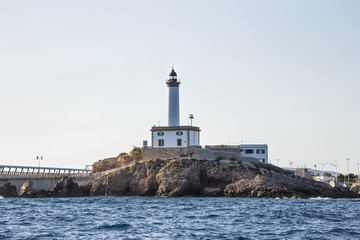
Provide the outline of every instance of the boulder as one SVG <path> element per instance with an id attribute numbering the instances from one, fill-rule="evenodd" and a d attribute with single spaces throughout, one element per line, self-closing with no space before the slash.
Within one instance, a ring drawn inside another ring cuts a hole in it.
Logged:
<path id="1" fill-rule="evenodd" d="M 74 182 L 73 179 L 66 176 L 66 177 L 61 178 L 49 192 L 49 196 L 52 197 L 75 197 L 82 196 L 84 195 L 82 191 L 80 191 L 80 188 L 77 183 Z"/>
<path id="2" fill-rule="evenodd" d="M 351 186 L 350 190 L 358 194 L 360 194 L 360 183 L 353 183 Z"/>
<path id="3" fill-rule="evenodd" d="M 341 185 L 340 190 L 345 193 L 348 193 L 350 191 L 350 187 L 344 183 L 345 184 Z"/>
<path id="4" fill-rule="evenodd" d="M 18 197 L 18 192 L 17 194 L 16 186 L 12 185 L 10 184 L 12 183 L 6 183 L 0 186 L 0 196 L 4 196 L 2 197 L 7 198 Z"/>
<path id="5" fill-rule="evenodd" d="M 19 195 L 21 196 L 25 194 L 28 194 L 33 191 L 33 182 L 31 181 L 26 181 L 23 185 L 20 191 Z"/>
<path id="6" fill-rule="evenodd" d="M 332 188 L 339 188 L 340 189 L 341 188 L 341 184 L 339 184 L 339 183 L 334 181 L 330 181 L 329 184 Z"/>

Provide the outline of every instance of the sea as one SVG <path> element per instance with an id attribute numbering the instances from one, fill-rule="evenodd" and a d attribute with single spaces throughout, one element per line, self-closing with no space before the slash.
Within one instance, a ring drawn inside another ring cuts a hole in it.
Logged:
<path id="1" fill-rule="evenodd" d="M 178 198 L 146 197 L 120 197 L 107 196 L 103 197 L 71 198 L 30 199 L 18 198 L 0 198 L 0 239 L 136 239 L 360 239 L 360 199 L 304 199 L 300 200 L 290 199 L 215 198 L 182 197 Z"/>

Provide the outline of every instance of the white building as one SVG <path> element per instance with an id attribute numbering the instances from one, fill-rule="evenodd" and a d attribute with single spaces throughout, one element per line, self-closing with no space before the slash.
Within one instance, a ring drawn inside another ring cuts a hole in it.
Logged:
<path id="1" fill-rule="evenodd" d="M 268 163 L 268 148 L 267 144 L 243 144 L 239 145 L 206 145 L 205 148 L 208 149 L 219 152 L 232 152 L 237 154 L 241 157 L 248 157 L 255 158 L 262 163 Z"/>
<path id="2" fill-rule="evenodd" d="M 153 148 L 162 148 L 198 146 L 200 145 L 200 128 L 193 126 L 180 126 L 179 101 L 179 88 L 180 82 L 178 81 L 176 73 L 173 68 L 170 74 L 169 73 L 169 78 L 166 82 L 168 89 L 168 126 L 153 126 L 151 129 L 151 144 Z"/>
<path id="3" fill-rule="evenodd" d="M 181 147 L 198 146 L 200 141 L 200 131 L 199 127 L 189 126 L 167 126 L 161 127 L 163 126 L 155 126 L 151 128 L 152 136 L 151 142 L 153 147 L 157 148 L 164 147 Z"/>
<path id="4" fill-rule="evenodd" d="M 241 157 L 253 157 L 257 159 L 261 162 L 264 163 L 268 163 L 268 148 L 267 144 L 241 144 L 240 147 L 240 153 Z"/>

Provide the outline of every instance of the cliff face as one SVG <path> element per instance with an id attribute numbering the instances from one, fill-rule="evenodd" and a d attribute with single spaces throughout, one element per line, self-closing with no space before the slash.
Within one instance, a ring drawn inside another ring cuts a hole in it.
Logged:
<path id="1" fill-rule="evenodd" d="M 179 158 L 175 158 L 170 160 L 160 160 L 138 161 L 118 169 L 107 175 L 103 176 L 93 183 L 90 193 L 93 196 L 105 195 L 128 196 L 132 195 L 139 196 L 158 196 L 177 197 L 187 195 L 212 197 L 217 196 L 240 197 L 282 197 L 295 198 L 324 197 L 338 198 L 357 197 L 359 195 L 352 191 L 341 190 L 340 188 L 333 188 L 326 184 L 303 178 L 296 176 L 291 172 L 268 164 L 254 163 L 244 163 L 237 161 L 211 161 Z"/>

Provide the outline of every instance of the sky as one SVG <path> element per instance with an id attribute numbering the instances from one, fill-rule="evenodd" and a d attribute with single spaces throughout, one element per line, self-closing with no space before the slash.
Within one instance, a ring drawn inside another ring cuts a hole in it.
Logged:
<path id="1" fill-rule="evenodd" d="M 135 1 L 20 1 L 2 0 L 0 7 L 0 165 L 38 166 L 37 156 L 44 156 L 40 166 L 72 168 L 82 168 L 96 161 L 130 151 L 135 146 L 142 146 L 142 140 L 150 140 L 150 126 L 167 124 L 167 88 L 165 82 L 173 65 L 180 79 L 180 104 L 181 124 L 188 125 L 188 113 L 194 114 L 194 125 L 201 127 L 201 145 L 253 143 L 268 143 L 270 162 L 289 168 L 289 162 L 294 162 L 293 167 L 309 167 L 321 169 L 321 162 L 328 163 L 323 167 L 334 172 L 336 161 L 338 171 L 347 173 L 349 164 L 349 171 L 357 174 L 360 161 L 360 2 L 324 0 L 312 1 L 267 0 L 181 1 L 167 0 Z"/>

